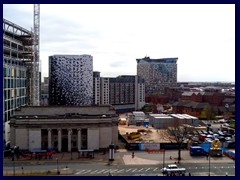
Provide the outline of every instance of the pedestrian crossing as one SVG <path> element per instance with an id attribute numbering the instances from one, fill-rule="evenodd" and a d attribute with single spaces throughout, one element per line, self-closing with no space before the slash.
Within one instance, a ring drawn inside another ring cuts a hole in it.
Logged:
<path id="1" fill-rule="evenodd" d="M 91 169 L 93 170 L 87 169 L 78 169 L 75 175 L 100 175 L 117 174 L 134 174 L 145 173 L 145 172 L 149 174 L 150 173 L 157 174 L 155 173 L 161 174 L 161 168 L 163 167 L 147 167 L 143 168 L 139 167 L 140 168 L 115 168 L 97 169 Z M 186 168 L 187 171 L 192 170 L 202 170 L 207 169 L 210 167 L 203 166 L 201 167 L 190 167 Z M 235 166 L 227 167 L 218 167 L 214 166 L 210 168 L 225 168 L 223 169 L 230 168 L 235 168 Z"/>
<path id="2" fill-rule="evenodd" d="M 116 169 L 101 169 L 93 170 L 95 169 L 91 170 L 88 169 L 84 170 L 77 170 L 76 175 L 84 175 L 89 174 L 87 175 L 92 175 L 97 174 L 95 175 L 106 174 L 110 174 L 108 173 L 115 174 L 134 173 L 134 174 L 137 173 L 142 172 L 140 173 L 145 172 L 157 172 L 157 169 L 160 173 L 161 169 L 162 168 L 157 168 L 153 167 L 155 168 L 130 168 L 122 169 L 124 168 Z"/>

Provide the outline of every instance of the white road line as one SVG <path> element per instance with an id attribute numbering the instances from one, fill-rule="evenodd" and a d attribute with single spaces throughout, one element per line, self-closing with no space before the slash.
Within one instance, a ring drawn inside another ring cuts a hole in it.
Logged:
<path id="1" fill-rule="evenodd" d="M 119 170 L 117 169 L 113 169 L 115 170 L 111 170 L 111 173 Z"/>
<path id="2" fill-rule="evenodd" d="M 89 174 L 93 174 L 99 171 L 100 170 L 96 170 L 92 172 Z"/>
<path id="3" fill-rule="evenodd" d="M 155 171 L 159 168 L 155 168 L 155 169 L 152 170 Z"/>
<path id="4" fill-rule="evenodd" d="M 105 170 L 105 172 L 103 172 L 103 174 L 111 172 L 109 170 Z"/>
<path id="5" fill-rule="evenodd" d="M 122 169 L 117 172 L 115 173 L 119 173 L 125 170 L 126 169 Z"/>
<path id="6" fill-rule="evenodd" d="M 151 169 L 152 168 L 148 168 L 144 171 L 147 171 Z"/>
<path id="7" fill-rule="evenodd" d="M 82 170 L 80 171 L 79 171 L 76 173 L 74 174 L 80 174 L 85 171 L 87 170 Z"/>
<path id="8" fill-rule="evenodd" d="M 138 170 L 138 172 L 140 172 L 145 168 L 140 168 L 142 169 Z"/>
<path id="9" fill-rule="evenodd" d="M 132 168 L 131 168 L 127 170 L 125 171 L 128 172 L 132 170 Z"/>
<path id="10" fill-rule="evenodd" d="M 133 169 L 132 172 L 134 172 L 138 170 L 139 169 Z"/>
<path id="11" fill-rule="evenodd" d="M 102 170 L 96 173 L 97 174 L 99 174 L 107 170 L 105 169 Z"/>
<path id="12" fill-rule="evenodd" d="M 93 170 L 88 170 L 86 171 L 80 174 L 85 174 L 91 172 Z"/>

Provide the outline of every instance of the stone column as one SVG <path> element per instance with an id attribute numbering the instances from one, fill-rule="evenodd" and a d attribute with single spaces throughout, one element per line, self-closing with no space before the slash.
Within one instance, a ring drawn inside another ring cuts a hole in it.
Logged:
<path id="1" fill-rule="evenodd" d="M 72 129 L 68 129 L 68 152 L 71 152 L 71 147 L 72 149 L 71 144 L 71 139 L 72 133 Z"/>
<path id="2" fill-rule="evenodd" d="M 81 129 L 77 129 L 78 131 L 78 140 L 77 143 L 78 141 L 77 147 L 78 145 L 78 150 L 81 150 Z"/>
<path id="3" fill-rule="evenodd" d="M 62 142 L 61 131 L 63 130 L 59 129 L 58 130 L 58 152 L 61 152 L 62 146 Z"/>
<path id="4" fill-rule="evenodd" d="M 48 129 L 48 148 L 51 148 L 52 147 L 51 138 L 51 129 Z"/>

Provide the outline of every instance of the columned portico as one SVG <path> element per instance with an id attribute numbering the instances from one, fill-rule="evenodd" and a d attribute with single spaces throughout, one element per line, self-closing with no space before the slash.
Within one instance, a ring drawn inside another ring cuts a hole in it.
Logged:
<path id="1" fill-rule="evenodd" d="M 78 150 L 81 150 L 81 129 L 77 129 L 78 133 L 77 144 Z"/>
<path id="2" fill-rule="evenodd" d="M 68 152 L 71 152 L 72 148 L 71 140 L 72 136 L 72 129 L 68 129 Z"/>
<path id="3" fill-rule="evenodd" d="M 62 136 L 61 138 L 62 133 L 62 131 L 61 133 L 62 129 L 58 129 L 58 152 L 61 152 L 62 148 Z"/>
<path id="4" fill-rule="evenodd" d="M 52 147 L 51 138 L 51 129 L 48 129 L 48 148 L 51 148 Z"/>

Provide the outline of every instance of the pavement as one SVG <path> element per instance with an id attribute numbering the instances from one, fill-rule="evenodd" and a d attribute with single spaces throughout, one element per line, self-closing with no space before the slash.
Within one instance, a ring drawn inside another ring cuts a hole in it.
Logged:
<path id="1" fill-rule="evenodd" d="M 129 151 L 125 149 L 120 149 L 114 152 L 114 159 L 115 160 L 110 163 L 116 165 L 120 164 L 131 165 L 153 165 L 162 164 L 164 160 L 166 164 L 170 164 L 177 163 L 178 151 L 176 150 L 166 150 L 164 154 L 162 152 L 160 153 L 149 153 L 145 151 L 134 151 L 134 155 L 135 154 L 134 158 L 132 158 L 132 153 L 133 151 Z M 61 153 L 57 153 L 53 155 L 52 159 L 47 159 L 43 158 L 40 160 L 25 158 L 21 158 L 15 161 L 22 162 L 26 162 L 43 164 L 46 162 L 52 161 L 58 159 L 58 162 L 74 162 L 97 163 L 109 163 L 109 155 L 107 151 L 104 155 L 102 152 L 95 152 L 94 154 L 94 158 L 80 158 L 78 157 L 78 153 L 76 152 L 68 153 L 65 152 Z M 189 155 L 189 151 L 187 150 L 183 150 L 182 149 L 181 154 L 182 159 L 181 159 L 180 163 L 207 163 L 208 159 L 207 158 L 203 156 L 193 157 Z M 222 157 L 211 157 L 211 163 L 230 163 L 234 162 L 233 160 L 228 157 L 224 156 Z M 7 158 L 3 158 L 5 163 L 11 161 L 11 160 Z"/>
<path id="2" fill-rule="evenodd" d="M 50 162 L 54 162 L 55 164 L 57 158 L 59 163 L 75 163 L 75 162 L 84 164 L 85 163 L 92 164 L 92 163 L 96 164 L 101 163 L 99 164 L 118 165 L 124 165 L 131 166 L 138 165 L 144 167 L 147 165 L 163 165 L 163 161 L 166 165 L 171 164 L 178 163 L 177 159 L 178 155 L 178 150 L 166 150 L 165 153 L 149 153 L 145 151 L 134 151 L 135 157 L 133 159 L 132 154 L 133 151 L 129 151 L 125 149 L 120 149 L 114 152 L 114 161 L 109 161 L 109 155 L 107 151 L 104 155 L 102 152 L 94 152 L 94 158 L 90 159 L 91 158 L 79 158 L 77 152 L 69 153 L 58 153 L 53 156 L 52 159 L 46 159 L 44 158 L 39 160 L 35 159 L 20 158 L 15 162 L 20 164 L 25 163 L 30 163 L 30 165 L 42 165 L 46 164 Z M 192 164 L 197 163 L 207 164 L 210 160 L 203 156 L 195 157 L 190 156 L 188 150 L 182 150 L 181 154 L 182 159 L 179 164 L 190 163 Z M 222 157 L 210 157 L 211 164 L 218 163 L 224 163 L 228 164 L 236 163 L 228 157 L 224 156 Z M 4 158 L 4 163 L 3 165 L 5 169 L 3 173 L 7 176 L 12 174 L 12 168 L 7 168 L 12 166 L 12 159 Z M 61 174 L 70 175 L 77 173 L 74 169 L 69 168 L 65 168 L 61 168 L 60 171 Z M 57 175 L 57 169 L 54 170 L 48 173 L 53 173 L 53 175 Z M 15 174 L 21 174 L 21 169 L 17 169 Z M 30 174 L 34 173 L 31 170 Z M 27 173 L 26 169 L 24 172 Z"/>

